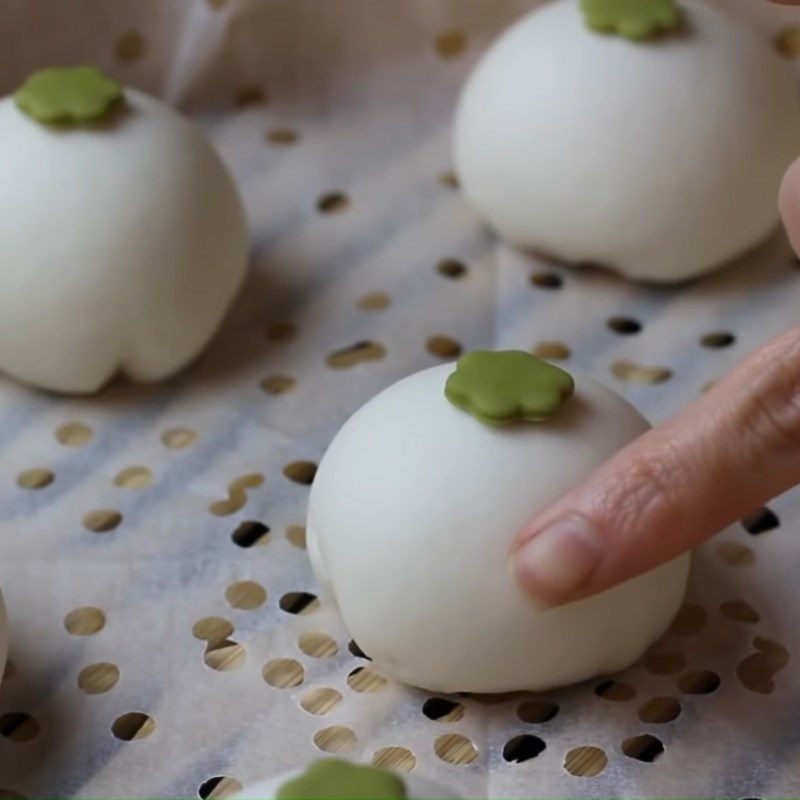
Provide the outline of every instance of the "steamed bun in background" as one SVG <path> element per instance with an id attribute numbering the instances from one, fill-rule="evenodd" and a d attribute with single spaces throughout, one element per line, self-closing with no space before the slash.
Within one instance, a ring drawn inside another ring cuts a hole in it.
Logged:
<path id="1" fill-rule="evenodd" d="M 155 99 L 110 80 L 91 67 L 43 70 L 31 76 L 13 96 L 0 100 L 0 318 L 0 370 L 33 386 L 63 392 L 93 392 L 119 373 L 133 381 L 150 382 L 170 376 L 196 357 L 214 334 L 243 280 L 248 255 L 248 234 L 243 207 L 231 177 L 207 139 L 194 125 Z"/>
<path id="2" fill-rule="evenodd" d="M 741 20 L 701 0 L 641 0 L 635 4 L 604 0 L 556 0 L 538 7 L 506 31 L 483 56 L 463 89 L 455 120 L 455 162 L 465 195 L 482 217 L 514 246 L 545 252 L 566 261 L 604 264 L 631 278 L 662 283 L 681 281 L 705 273 L 757 245 L 779 224 L 776 196 L 782 175 L 800 149 L 800 103 L 794 74 L 767 39 Z"/>

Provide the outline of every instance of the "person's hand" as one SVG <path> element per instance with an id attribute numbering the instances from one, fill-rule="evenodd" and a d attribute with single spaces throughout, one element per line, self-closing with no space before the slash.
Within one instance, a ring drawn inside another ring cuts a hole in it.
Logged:
<path id="1" fill-rule="evenodd" d="M 544 604 L 558 605 L 590 595 L 656 566 L 694 546 L 765 503 L 769 499 L 800 482 L 800 327 L 791 330 L 759 349 L 697 401 L 625 448 L 569 493 L 533 518 L 518 536 L 511 550 L 512 568 L 522 588 Z M 780 191 L 781 213 L 793 247 L 800 254 L 800 159 L 787 172 Z"/>

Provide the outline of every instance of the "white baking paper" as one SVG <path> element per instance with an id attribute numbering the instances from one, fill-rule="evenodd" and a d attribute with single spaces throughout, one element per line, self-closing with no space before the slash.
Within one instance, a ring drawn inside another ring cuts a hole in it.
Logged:
<path id="1" fill-rule="evenodd" d="M 560 710 L 550 722 L 526 723 L 515 714 L 525 695 L 492 704 L 463 697 L 464 715 L 456 721 L 432 721 L 421 711 L 428 694 L 390 684 L 378 692 L 354 692 L 345 678 L 364 662 L 349 653 L 347 633 L 331 608 L 293 616 L 278 605 L 286 592 L 316 591 L 304 552 L 288 540 L 286 529 L 303 523 L 308 489 L 283 476 L 290 461 L 318 461 L 339 424 L 367 398 L 396 379 L 441 360 L 426 349 L 429 337 L 446 336 L 464 347 L 531 347 L 548 340 L 568 345 L 572 364 L 606 381 L 657 422 L 697 396 L 703 386 L 768 337 L 798 320 L 800 270 L 781 234 L 725 271 L 681 288 L 642 288 L 600 272 L 576 272 L 512 252 L 497 243 L 442 175 L 451 170 L 450 121 L 458 89 L 475 60 L 495 35 L 533 3 L 509 0 L 5 0 L 0 7 L 0 87 L 6 94 L 32 69 L 48 64 L 94 62 L 125 82 L 174 102 L 206 130 L 239 182 L 253 228 L 252 270 L 234 311 L 206 354 L 183 374 L 157 387 L 113 386 L 93 399 L 63 399 L 0 382 L 0 579 L 11 618 L 13 671 L 0 688 L 0 789 L 30 797 L 195 797 L 216 776 L 252 782 L 319 756 L 314 734 L 331 726 L 348 727 L 356 739 L 350 755 L 368 761 L 383 747 L 403 747 L 413 753 L 414 770 L 469 797 L 787 797 L 800 792 L 800 677 L 796 668 L 800 625 L 800 496 L 794 491 L 770 504 L 781 525 L 755 537 L 737 525 L 704 548 L 696 559 L 689 602 L 706 612 L 702 631 L 668 637 L 663 647 L 684 655 L 687 665 L 672 675 L 654 675 L 641 665 L 616 678 L 635 689 L 635 698 L 615 702 L 596 695 L 593 683 L 549 694 Z M 737 664 L 754 651 L 755 636 L 781 644 L 790 655 L 769 693 L 748 691 L 737 677 Z M 192 626 L 207 615 L 228 619 L 246 655 L 227 670 L 210 669 Z M 741 0 L 729 3 L 772 36 L 799 23 L 800 11 Z M 582 745 L 603 748 L 609 763 L 596 777 L 575 777 L 563 768 L 567 752 Z M 672 371 L 664 383 L 636 385 L 615 378 L 610 365 L 621 359 Z M 121 679 L 106 693 L 89 695 L 78 686 L 82 669 L 98 662 L 117 665 Z M 294 658 L 306 671 L 302 685 L 278 690 L 261 678 L 265 663 Z M 238 511 L 218 517 L 208 507 L 227 496 L 230 482 L 244 475 L 264 476 Z M 436 754 L 436 741 L 447 733 L 467 736 L 478 752 L 470 764 L 449 764 Z M 78 607 L 99 607 L 106 617 L 103 629 L 88 637 L 68 634 L 63 618 Z M 385 357 L 334 370 L 325 362 L 330 354 L 361 342 L 383 346 Z M 111 731 L 115 719 L 131 711 L 150 715 L 156 726 L 147 737 L 121 742 Z M 225 597 L 229 585 L 254 580 L 267 591 L 267 602 L 254 610 L 233 609 Z M 650 697 L 677 697 L 683 713 L 669 724 L 643 723 L 638 710 Z M 647 764 L 624 755 L 622 742 L 646 732 L 661 739 L 666 752 Z M 722 686 L 710 695 L 685 695 L 677 684 L 682 675 L 700 669 L 718 672 Z M 505 743 L 526 733 L 543 739 L 546 750 L 521 764 L 504 761 Z M 329 634 L 339 646 L 335 656 L 315 659 L 298 648 L 298 636 L 311 630 Z M 264 546 L 238 547 L 230 536 L 244 521 L 260 521 L 272 530 Z M 300 706 L 311 688 L 337 689 L 342 701 L 322 716 Z M 116 510 L 123 519 L 112 531 L 93 532 L 82 520 L 97 509 Z M 761 617 L 756 624 L 729 619 L 719 609 L 730 600 L 745 600 Z M 147 467 L 153 483 L 138 489 L 115 485 L 118 473 L 131 466 Z M 39 490 L 18 487 L 18 475 L 34 468 L 51 470 L 56 480 Z M 633 317 L 644 326 L 636 336 L 620 336 L 605 326 L 611 316 Z M 536 289 L 528 279 L 534 271 L 553 271 L 564 278 L 561 290 Z M 735 344 L 722 350 L 701 347 L 698 339 L 715 330 L 735 334 Z M 321 214 L 316 203 L 331 191 L 346 195 L 347 207 Z M 291 391 L 269 395 L 259 384 L 277 375 L 296 382 Z M 458 259 L 468 270 L 460 280 L 436 271 L 442 259 Z M 358 303 L 375 292 L 389 296 L 389 308 L 362 311 Z M 284 339 L 272 329 L 283 322 L 297 326 L 294 338 Z"/>

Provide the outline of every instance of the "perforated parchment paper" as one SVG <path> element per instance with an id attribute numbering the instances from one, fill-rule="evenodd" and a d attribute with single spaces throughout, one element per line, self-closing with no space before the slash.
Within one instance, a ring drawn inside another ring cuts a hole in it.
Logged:
<path id="1" fill-rule="evenodd" d="M 586 370 L 624 394 L 656 422 L 689 401 L 747 351 L 798 319 L 800 270 L 781 234 L 729 269 L 682 289 L 647 289 L 599 272 L 577 272 L 511 252 L 498 245 L 463 203 L 450 169 L 449 126 L 455 95 L 470 66 L 494 35 L 532 4 L 494 0 L 138 0 L 5 0 L 0 7 L 0 88 L 7 93 L 32 69 L 49 63 L 95 62 L 126 82 L 167 98 L 204 126 L 238 180 L 251 218 L 254 257 L 246 289 L 210 350 L 184 374 L 158 387 L 113 386 L 94 399 L 61 399 L 0 382 L 0 578 L 12 623 L 11 661 L 0 694 L 0 786 L 5 797 L 215 797 L 329 751 L 424 774 L 470 797 L 796 796 L 800 788 L 800 678 L 796 669 L 800 623 L 800 504 L 794 491 L 708 545 L 697 557 L 688 605 L 658 650 L 623 675 L 542 696 L 436 697 L 389 683 L 362 659 L 333 611 L 319 604 L 303 548 L 304 507 L 315 464 L 342 420 L 373 393 L 400 377 L 479 345 L 531 348 Z M 739 0 L 734 9 L 751 15 L 788 58 L 800 48 L 798 12 Z"/>

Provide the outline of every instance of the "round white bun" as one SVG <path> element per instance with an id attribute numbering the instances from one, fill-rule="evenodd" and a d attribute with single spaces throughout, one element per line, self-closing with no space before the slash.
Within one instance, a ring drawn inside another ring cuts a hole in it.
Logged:
<path id="1" fill-rule="evenodd" d="M 514 246 L 540 251 L 570 262 L 604 264 L 632 278 L 655 282 L 676 282 L 699 275 L 754 247 L 778 225 L 777 193 L 782 174 L 797 154 L 800 137 L 800 104 L 792 69 L 777 56 L 769 42 L 741 21 L 699 0 L 679 0 L 686 29 L 652 40 L 634 42 L 620 36 L 599 34 L 586 27 L 577 0 L 554 0 L 531 12 L 502 35 L 479 62 L 462 92 L 455 121 L 455 163 L 465 195 L 483 217 Z"/>
<path id="2" fill-rule="evenodd" d="M 51 127 L 38 123 L 21 111 L 10 96 L 0 102 L 0 370 L 24 382 L 51 390 L 82 393 L 97 390 L 119 372 L 134 381 L 150 382 L 165 378 L 191 361 L 212 337 L 242 282 L 247 260 L 248 236 L 243 208 L 232 179 L 201 131 L 163 104 L 132 89 L 125 90 L 126 106 L 109 124 L 86 127 Z"/>
<path id="3" fill-rule="evenodd" d="M 582 375 L 576 375 L 576 393 L 554 417 L 542 423 L 500 427 L 486 425 L 450 404 L 444 395 L 444 384 L 454 366 L 445 365 L 419 372 L 391 386 L 361 408 L 340 430 L 321 462 L 311 492 L 308 521 L 309 551 L 316 576 L 331 589 L 345 622 L 356 642 L 381 670 L 401 682 L 440 692 L 498 692 L 548 689 L 629 667 L 664 631 L 682 603 L 690 559 L 686 554 L 648 573 L 588 599 L 550 610 L 537 605 L 517 586 L 509 568 L 509 548 L 527 517 L 556 499 L 629 441 L 649 429 L 645 420 L 619 396 Z"/>

